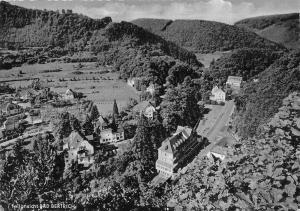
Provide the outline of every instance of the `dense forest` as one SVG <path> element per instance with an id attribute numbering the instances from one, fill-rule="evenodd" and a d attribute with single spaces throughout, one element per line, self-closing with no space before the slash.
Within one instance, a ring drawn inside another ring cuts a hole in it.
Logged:
<path id="1" fill-rule="evenodd" d="M 111 18 L 107 17 L 100 20 L 95 20 L 82 15 L 74 14 L 70 10 L 59 12 L 28 9 L 12 5 L 6 2 L 2 1 L 0 3 L 0 44 L 9 46 L 20 47 L 37 47 L 58 46 L 63 47 L 67 46 L 71 48 L 77 48 L 79 50 L 84 48 L 91 36 L 93 31 L 99 29 L 104 28 L 108 23 L 112 22 Z"/>
<path id="2" fill-rule="evenodd" d="M 200 20 L 177 20 L 173 21 L 156 19 L 137 19 L 132 22 L 154 33 L 159 35 L 168 40 L 173 42 L 192 51 L 205 53 L 219 51 L 224 51 L 247 47 L 250 48 L 266 48 L 274 50 L 284 49 L 284 47 L 263 38 L 253 33 L 235 26 L 217 22 Z"/>
<path id="3" fill-rule="evenodd" d="M 149 32 L 133 24 L 125 22 L 119 23 L 112 23 L 102 30 L 95 31 L 91 39 L 92 52 L 98 56 L 98 62 L 102 65 L 113 65 L 116 70 L 120 72 L 122 78 L 137 77 L 143 77 L 151 78 L 156 77 L 155 81 L 162 85 L 165 81 L 164 79 L 168 74 L 169 69 L 176 64 L 180 64 L 190 66 L 189 69 L 194 68 L 199 68 L 203 65 L 198 62 L 194 54 L 186 50 L 175 45 L 174 43 L 166 41 L 160 37 Z M 165 65 L 161 65 L 161 63 L 165 63 Z"/>
<path id="4" fill-rule="evenodd" d="M 102 64 L 116 65 L 116 69 L 120 69 L 120 65 L 126 65 L 132 70 L 142 65 L 138 58 L 143 58 L 146 62 L 147 66 L 156 61 L 151 58 L 157 56 L 169 56 L 176 60 L 181 61 L 189 65 L 201 67 L 201 65 L 197 60 L 195 55 L 171 42 L 167 41 L 162 38 L 147 31 L 133 24 L 125 22 L 117 23 L 112 23 L 111 18 L 107 17 L 99 20 L 95 20 L 82 15 L 74 14 L 70 10 L 61 12 L 33 10 L 11 5 L 5 2 L 0 2 L 1 20 L 0 24 L 1 32 L 1 42 L 3 47 L 11 47 L 18 48 L 31 47 L 30 49 L 21 51 L 16 55 L 10 55 L 2 56 L 0 60 L 0 68 L 9 68 L 13 65 L 25 63 L 48 62 L 63 56 L 70 58 L 65 58 L 67 62 L 80 60 L 89 61 L 98 61 Z M 78 54 L 90 54 L 85 58 L 78 58 Z M 120 74 L 130 78 L 131 71 L 127 74 Z M 77 60 L 71 57 L 76 55 Z M 125 60 L 128 64 L 123 64 Z"/>
<path id="5" fill-rule="evenodd" d="M 236 100 L 237 106 L 237 116 L 235 122 L 237 130 L 240 136 L 245 137 L 254 136 L 258 134 L 262 125 L 278 111 L 278 109 L 282 104 L 282 99 L 288 96 L 292 91 L 300 91 L 300 51 L 298 50 L 284 55 L 279 59 L 274 62 L 271 66 L 257 76 L 258 81 L 251 81 L 245 84 L 242 91 Z"/>
<path id="6" fill-rule="evenodd" d="M 166 193 L 162 199 L 157 199 L 158 202 L 162 200 L 169 200 L 169 204 L 178 209 L 195 210 L 282 210 L 296 210 L 299 208 L 300 198 L 299 180 L 300 176 L 299 153 L 296 152 L 299 147 L 299 103 L 300 97 L 299 92 L 290 95 L 279 103 L 284 105 L 276 115 L 269 121 L 265 123 L 264 130 L 261 131 L 261 138 L 257 139 L 245 139 L 229 148 L 227 152 L 227 159 L 222 162 L 218 159 L 214 160 L 209 159 L 205 156 L 200 156 L 190 165 L 185 174 L 181 175 L 179 180 L 176 181 L 172 189 Z"/>
<path id="7" fill-rule="evenodd" d="M 284 52 L 280 51 L 271 51 L 266 49 L 248 48 L 244 48 L 242 49 L 238 49 L 226 54 L 217 60 L 212 62 L 210 66 L 211 75 L 217 83 L 221 84 L 225 84 L 228 77 L 233 75 L 242 77 L 244 81 L 246 81 L 262 72 L 283 55 Z"/>
<path id="8" fill-rule="evenodd" d="M 249 18 L 236 22 L 235 25 L 236 26 L 247 29 L 247 30 L 252 31 L 265 38 L 278 43 L 282 44 L 288 48 L 296 49 L 300 47 L 299 34 L 300 32 L 299 13 L 292 13 L 290 14 L 285 14 L 265 16 Z"/>

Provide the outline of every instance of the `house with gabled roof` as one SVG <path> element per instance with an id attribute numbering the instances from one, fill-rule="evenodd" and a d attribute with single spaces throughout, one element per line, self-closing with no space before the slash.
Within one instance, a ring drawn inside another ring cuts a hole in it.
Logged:
<path id="1" fill-rule="evenodd" d="M 242 81 L 242 77 L 236 76 L 229 76 L 227 80 L 226 85 L 233 89 L 240 89 Z"/>
<path id="2" fill-rule="evenodd" d="M 146 89 L 146 92 L 149 92 L 152 96 L 154 94 L 155 90 L 155 86 L 152 82 Z"/>
<path id="3" fill-rule="evenodd" d="M 190 159 L 198 153 L 202 146 L 199 138 L 196 132 L 192 128 L 186 127 L 178 126 L 176 132 L 170 137 L 163 141 L 161 146 L 158 150 L 158 158 L 156 162 L 156 167 L 157 171 L 162 178 L 168 178 L 172 177 L 174 173 L 176 173 L 178 169 L 184 167 Z"/>
<path id="4" fill-rule="evenodd" d="M 18 114 L 22 112 L 22 108 L 18 105 L 14 103 L 10 102 L 6 102 L 1 105 L 1 109 L 0 111 L 2 115 L 8 115 L 6 116 L 14 115 Z"/>
<path id="5" fill-rule="evenodd" d="M 105 143 L 114 143 L 118 142 L 123 141 L 125 140 L 124 129 L 121 127 L 119 127 L 115 130 L 111 129 L 113 128 L 109 128 L 102 130 L 101 129 L 100 136 L 100 144 Z"/>
<path id="6" fill-rule="evenodd" d="M 211 159 L 215 160 L 218 159 L 222 161 L 227 157 L 229 151 L 230 145 L 231 147 L 234 143 L 235 139 L 230 135 L 231 136 L 221 136 L 208 152 L 207 155 L 208 158 Z"/>
<path id="7" fill-rule="evenodd" d="M 156 107 L 154 107 L 154 105 L 149 101 L 143 101 L 133 107 L 133 112 L 138 113 L 136 114 L 142 115 L 142 114 L 148 118 L 149 119 L 153 119 L 154 115 L 157 111 Z"/>
<path id="8" fill-rule="evenodd" d="M 82 164 L 84 167 L 88 167 L 94 163 L 94 148 L 92 144 L 90 144 L 88 140 L 80 133 L 76 131 L 73 131 L 68 138 L 64 140 L 63 150 L 67 151 L 66 152 L 65 157 L 65 162 L 67 163 L 72 161 L 73 160 L 78 162 L 78 164 Z"/>
<path id="9" fill-rule="evenodd" d="M 16 94 L 16 96 L 20 98 L 21 100 L 25 101 L 30 100 L 36 96 L 40 94 L 39 92 L 31 88 L 27 88 L 27 89 L 18 90 Z"/>
<path id="10" fill-rule="evenodd" d="M 226 98 L 226 94 L 222 89 L 217 86 L 216 86 L 212 89 L 211 93 L 210 100 L 215 101 L 219 103 L 223 102 L 225 103 Z"/>
<path id="11" fill-rule="evenodd" d="M 67 100 L 74 100 L 76 97 L 76 92 L 71 89 L 67 89 L 64 95 L 64 99 Z"/>

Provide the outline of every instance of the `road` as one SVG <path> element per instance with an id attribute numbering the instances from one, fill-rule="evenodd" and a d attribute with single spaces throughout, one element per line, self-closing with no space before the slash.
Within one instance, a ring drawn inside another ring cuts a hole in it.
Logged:
<path id="1" fill-rule="evenodd" d="M 211 107 L 211 111 L 207 114 L 206 114 L 204 118 L 200 123 L 197 129 L 198 134 L 202 136 L 207 138 L 211 143 L 213 143 L 220 139 L 222 137 L 228 137 L 232 138 L 230 134 L 227 131 L 227 127 L 231 116 L 234 110 L 235 106 L 234 102 L 232 99 L 231 101 L 227 101 L 224 106 L 220 107 L 221 106 L 213 106 Z"/>

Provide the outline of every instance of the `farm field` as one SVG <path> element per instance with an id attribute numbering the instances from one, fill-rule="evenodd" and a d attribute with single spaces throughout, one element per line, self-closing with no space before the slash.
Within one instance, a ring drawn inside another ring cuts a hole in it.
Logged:
<path id="1" fill-rule="evenodd" d="M 138 99 L 138 95 L 135 89 L 127 85 L 125 81 L 118 79 L 118 74 L 111 72 L 109 67 L 97 67 L 95 63 L 92 62 L 88 63 L 82 63 L 82 67 L 78 68 L 79 63 L 53 63 L 43 64 L 25 65 L 8 70 L 4 70 L 0 71 L 0 81 L 14 80 L 17 79 L 21 81 L 12 81 L 8 83 L 17 88 L 22 88 L 28 86 L 31 82 L 31 80 L 23 80 L 25 79 L 40 78 L 42 82 L 45 86 L 51 87 L 51 90 L 63 95 L 67 89 L 72 89 L 77 92 L 81 92 L 87 96 L 86 99 L 92 100 L 97 106 L 100 113 L 105 115 L 113 111 L 112 110 L 113 100 L 116 99 L 120 110 L 125 106 L 130 98 Z"/>

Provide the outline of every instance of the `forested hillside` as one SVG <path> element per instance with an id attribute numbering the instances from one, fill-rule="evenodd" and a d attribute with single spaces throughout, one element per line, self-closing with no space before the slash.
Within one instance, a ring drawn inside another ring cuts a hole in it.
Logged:
<path id="1" fill-rule="evenodd" d="M 94 30 L 103 28 L 112 21 L 110 17 L 107 17 L 100 20 L 95 20 L 82 15 L 73 14 L 71 10 L 63 11 L 62 13 L 51 11 L 47 11 L 28 9 L 12 5 L 6 2 L 2 1 L 0 3 L 0 44 L 4 47 L 5 45 L 17 47 L 45 47 L 49 45 L 64 47 L 75 48 L 81 50 L 85 47 Z"/>
<path id="2" fill-rule="evenodd" d="M 152 32 L 161 36 L 167 40 L 174 42 L 179 45 L 195 52 L 201 52 L 203 53 L 219 51 L 223 51 L 246 47 L 253 48 L 267 48 L 275 50 L 282 49 L 282 46 L 265 39 L 253 33 L 235 26 L 233 26 L 218 22 L 199 20 L 177 20 L 173 21 L 156 19 L 137 19 L 132 22 Z"/>
<path id="3" fill-rule="evenodd" d="M 299 121 L 300 97 L 299 93 L 294 93 L 279 103 L 283 105 L 278 113 L 273 117 L 271 121 L 265 122 L 265 127 L 261 134 L 261 139 L 247 139 L 237 143 L 223 152 L 228 156 L 223 162 L 217 159 L 211 160 L 203 156 L 199 156 L 188 168 L 185 174 L 181 175 L 172 188 L 172 190 L 163 195 L 163 198 L 171 199 L 168 204 L 179 209 L 194 210 L 296 210 L 299 208 L 300 198 L 299 180 L 300 176 L 299 153 L 297 151 L 299 148 L 300 122 Z M 158 201 L 162 199 L 155 199 Z"/>
<path id="4" fill-rule="evenodd" d="M 299 38 L 300 34 L 300 30 L 299 13 L 293 13 L 289 14 L 274 15 L 257 17 L 245 19 L 237 22 L 235 25 L 236 26 L 243 28 L 256 33 L 261 36 L 274 42 L 282 44 L 288 48 L 299 49 L 300 47 L 300 42 Z"/>
<path id="5" fill-rule="evenodd" d="M 267 69 L 258 75 L 258 82 L 251 81 L 245 84 L 239 97 L 236 99 L 237 103 L 237 116 L 235 120 L 236 129 L 240 136 L 245 137 L 254 136 L 260 133 L 260 126 L 269 120 L 278 110 L 278 109 L 282 104 L 282 99 L 288 96 L 292 91 L 300 91 L 300 50 L 286 54 L 276 61 Z"/>
<path id="6" fill-rule="evenodd" d="M 226 80 L 227 80 L 228 76 L 239 76 L 243 77 L 243 80 L 246 81 L 262 72 L 283 55 L 283 51 L 271 51 L 266 49 L 250 48 L 244 48 L 242 49 L 238 49 L 224 55 L 214 62 L 212 62 L 210 67 L 211 73 L 212 78 L 218 83 L 225 84 Z"/>
<path id="7" fill-rule="evenodd" d="M 144 76 L 160 84 L 164 84 L 170 68 L 185 67 L 190 72 L 202 66 L 197 60 L 194 54 L 174 44 L 131 23 L 124 22 L 116 23 L 112 23 L 109 17 L 99 20 L 94 20 L 90 18 L 67 11 L 62 14 L 58 12 L 27 9 L 11 5 L 5 2 L 1 2 L 0 6 L 1 16 L 1 21 L 0 25 L 2 36 L 2 43 L 8 45 L 16 47 L 45 47 L 42 49 L 31 49 L 16 56 L 9 55 L 0 59 L 0 68 L 9 68 L 13 65 L 25 63 L 46 62 L 63 56 L 70 57 L 74 54 L 82 52 L 87 52 L 91 55 L 90 58 L 79 58 L 88 61 L 97 61 L 102 65 L 111 65 L 115 67 L 115 70 L 120 72 L 121 77 L 125 79 L 130 77 L 139 76 Z M 74 59 L 65 57 L 65 61 L 73 61 Z"/>

